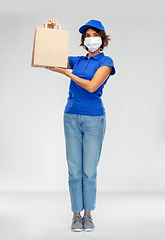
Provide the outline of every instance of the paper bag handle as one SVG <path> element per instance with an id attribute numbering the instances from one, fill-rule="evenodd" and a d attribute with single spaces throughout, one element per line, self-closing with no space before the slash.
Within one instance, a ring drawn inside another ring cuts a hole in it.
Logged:
<path id="1" fill-rule="evenodd" d="M 61 25 L 57 23 L 56 24 L 55 26 L 57 26 L 57 30 L 61 30 Z M 45 28 L 47 28 L 47 26 L 48 22 L 47 21 L 44 25 Z M 50 27 L 50 29 L 51 29 L 51 28 Z"/>

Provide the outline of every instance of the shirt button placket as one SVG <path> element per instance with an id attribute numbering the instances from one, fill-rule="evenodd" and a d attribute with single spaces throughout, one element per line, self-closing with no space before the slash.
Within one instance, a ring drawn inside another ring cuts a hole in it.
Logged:
<path id="1" fill-rule="evenodd" d="M 85 70 L 87 68 L 89 61 L 89 59 L 87 59 L 85 66 Z"/>

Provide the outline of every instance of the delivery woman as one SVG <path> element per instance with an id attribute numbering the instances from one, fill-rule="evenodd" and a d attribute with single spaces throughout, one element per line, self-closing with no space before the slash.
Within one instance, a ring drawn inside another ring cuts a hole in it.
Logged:
<path id="1" fill-rule="evenodd" d="M 57 67 L 45 67 L 49 70 L 60 73 L 70 78 L 69 96 L 68 97 L 64 112 L 64 127 L 66 150 L 66 155 L 68 167 L 68 180 L 71 203 L 71 209 L 73 213 L 71 228 L 72 231 L 89 231 L 94 230 L 95 227 L 92 219 L 91 212 L 95 209 L 97 186 L 97 167 L 100 157 L 106 126 L 106 112 L 101 98 L 104 86 L 111 75 L 115 74 L 114 64 L 112 58 L 104 55 L 103 51 L 104 47 L 108 46 L 109 36 L 105 34 L 105 29 L 101 22 L 97 20 L 91 20 L 79 28 L 79 32 L 81 33 L 81 42 L 80 46 L 84 47 L 88 53 L 84 56 L 69 56 L 67 69 L 73 69 L 72 73 L 66 69 Z M 48 26 L 53 29 L 56 24 L 55 19 L 48 20 Z M 84 210 L 84 215 L 82 218 L 80 212 Z"/>

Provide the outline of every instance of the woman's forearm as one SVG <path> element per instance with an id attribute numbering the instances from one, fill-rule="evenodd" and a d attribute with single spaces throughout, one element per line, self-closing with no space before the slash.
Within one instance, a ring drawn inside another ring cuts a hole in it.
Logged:
<path id="1" fill-rule="evenodd" d="M 45 68 L 56 72 L 61 73 L 65 75 L 70 78 L 80 86 L 91 93 L 92 93 L 98 89 L 101 85 L 107 78 L 112 70 L 112 67 L 106 66 L 101 66 L 96 72 L 94 76 L 91 80 L 87 80 L 79 77 L 73 74 L 65 68 L 55 67 L 45 67 Z"/>
<path id="2" fill-rule="evenodd" d="M 84 79 L 83 79 L 79 77 L 78 77 L 70 72 L 68 71 L 67 70 L 65 75 L 70 78 L 80 86 L 88 91 L 92 93 L 92 88 L 91 85 L 92 87 L 91 81 Z"/>
<path id="3" fill-rule="evenodd" d="M 97 70 L 95 74 L 91 80 L 81 79 L 83 78 L 78 77 L 67 70 L 65 73 L 65 75 L 69 77 L 74 81 L 80 86 L 85 89 L 91 93 L 92 93 L 98 89 L 101 85 L 107 78 L 111 72 L 112 71 L 112 67 L 110 66 L 102 66 Z"/>

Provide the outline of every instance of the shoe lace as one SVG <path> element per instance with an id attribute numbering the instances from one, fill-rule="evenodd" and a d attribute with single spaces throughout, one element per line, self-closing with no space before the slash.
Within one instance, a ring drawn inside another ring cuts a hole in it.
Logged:
<path id="1" fill-rule="evenodd" d="M 83 218 L 84 223 L 85 221 L 89 221 L 92 222 L 92 217 L 89 215 L 85 215 Z"/>
<path id="2" fill-rule="evenodd" d="M 81 222 L 82 222 L 82 220 L 81 216 L 77 215 L 75 215 L 74 218 L 74 222 L 78 221 Z"/>

